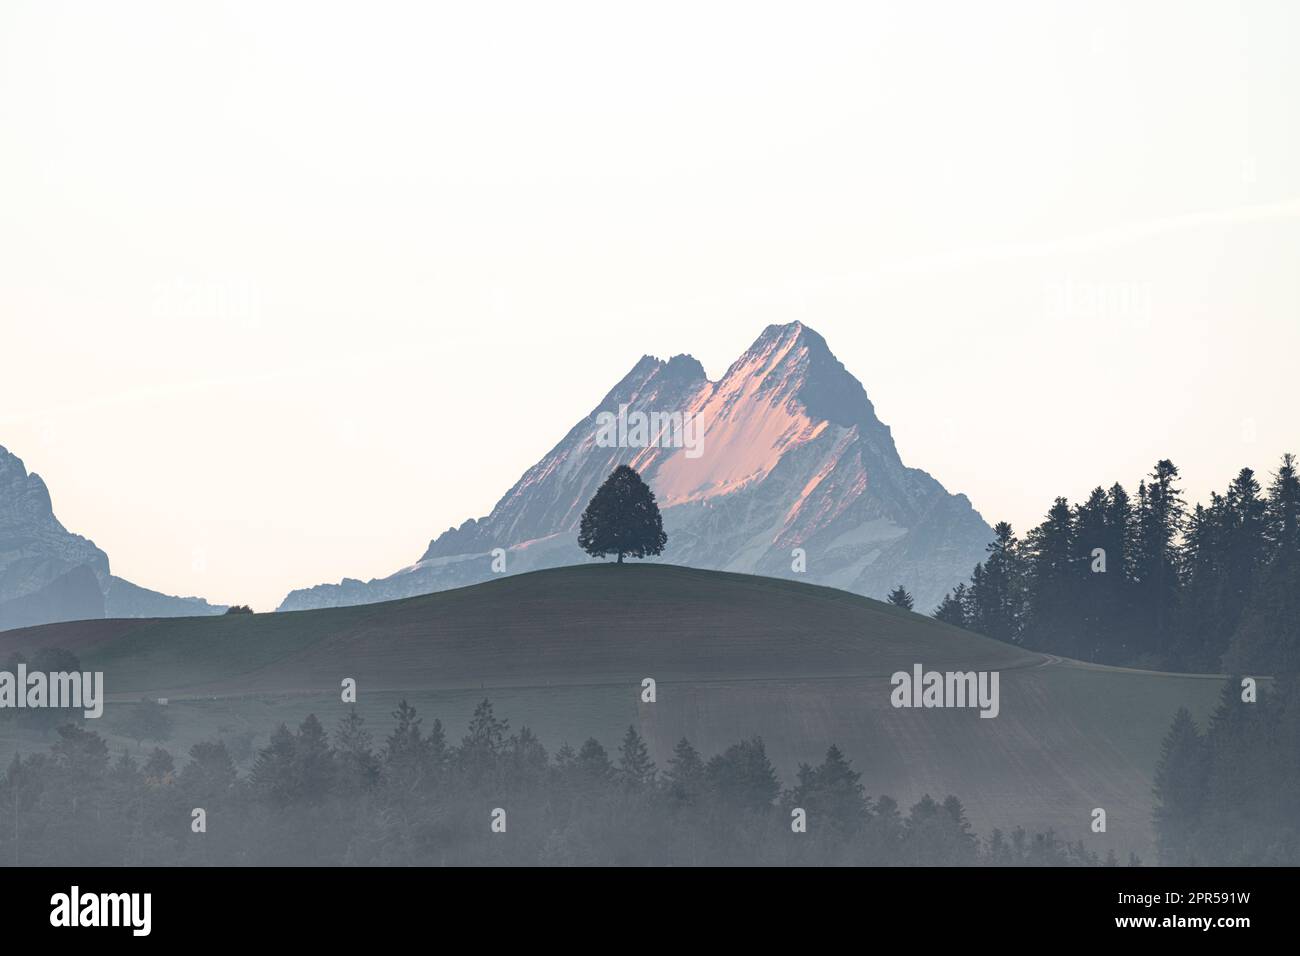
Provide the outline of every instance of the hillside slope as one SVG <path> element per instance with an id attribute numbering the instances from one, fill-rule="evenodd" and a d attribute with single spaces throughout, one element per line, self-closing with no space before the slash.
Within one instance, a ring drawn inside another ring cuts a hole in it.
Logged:
<path id="1" fill-rule="evenodd" d="M 261 734 L 314 710 L 330 727 L 344 710 L 337 691 L 344 676 L 357 679 L 363 712 L 381 738 L 398 697 L 409 697 L 429 720 L 440 716 L 456 740 L 475 702 L 487 695 L 514 727 L 528 724 L 550 748 L 594 734 L 612 751 L 629 723 L 639 726 L 661 768 L 682 735 L 710 754 L 741 738 L 759 734 L 788 786 L 800 761 L 817 761 L 831 742 L 840 746 L 863 773 L 868 792 L 912 802 L 924 793 L 959 795 L 978 831 L 1019 825 L 1150 858 L 1151 778 L 1161 738 L 1178 705 L 1204 716 L 1217 696 L 1219 679 L 1096 667 L 1034 654 L 848 593 L 788 581 L 659 565 L 607 564 L 541 571 L 391 603 L 266 615 L 49 625 L 0 634 L 0 654 L 54 644 L 76 651 L 86 667 L 103 670 L 112 699 L 168 696 L 179 726 L 174 752 L 223 726 L 244 726 Z M 999 670 L 1001 677 L 1001 715 L 981 720 L 975 710 L 893 709 L 889 675 L 917 663 L 936 670 Z M 1090 834 L 1090 811 L 1107 808 L 1109 833 Z M 643 677 L 658 681 L 658 702 L 639 702 Z M 114 703 L 99 729 L 112 731 Z"/>

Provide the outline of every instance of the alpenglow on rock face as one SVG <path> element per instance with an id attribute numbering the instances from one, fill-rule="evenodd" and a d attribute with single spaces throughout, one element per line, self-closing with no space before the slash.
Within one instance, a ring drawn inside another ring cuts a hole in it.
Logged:
<path id="1" fill-rule="evenodd" d="M 111 574 L 108 556 L 89 539 L 67 531 L 54 515 L 50 496 L 44 481 L 35 473 L 28 474 L 24 462 L 0 445 L 0 630 L 61 621 L 114 617 L 167 617 L 222 613 L 225 609 L 198 598 L 177 598 L 142 588 Z"/>
<path id="2" fill-rule="evenodd" d="M 888 428 L 879 421 L 862 386 L 831 353 L 820 335 L 800 323 L 769 327 L 717 382 L 709 382 L 700 363 L 686 354 L 664 361 L 646 356 L 544 458 L 526 472 L 485 518 L 470 521 L 435 538 L 417 563 L 387 577 L 364 582 L 354 579 L 290 592 L 278 610 L 370 603 L 466 585 L 492 578 L 492 549 L 505 548 L 508 574 L 588 561 L 575 542 L 580 515 L 595 491 L 619 463 L 636 467 L 657 497 L 669 539 L 662 561 L 696 567 L 801 579 L 880 598 L 901 581 L 915 597 L 917 610 L 928 612 L 982 560 L 992 532 L 964 495 L 951 495 L 928 473 L 903 466 Z M 698 416 L 699 435 L 670 427 L 656 447 L 608 447 L 610 435 L 621 430 L 629 440 L 639 439 L 633 427 L 638 412 Z M 623 429 L 601 428 L 603 412 L 618 417 L 622 406 Z M 794 548 L 806 553 L 806 571 L 792 571 Z"/>

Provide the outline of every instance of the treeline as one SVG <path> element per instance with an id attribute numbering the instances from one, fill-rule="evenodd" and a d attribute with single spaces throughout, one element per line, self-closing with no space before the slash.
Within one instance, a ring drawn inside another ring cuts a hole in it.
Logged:
<path id="1" fill-rule="evenodd" d="M 970 582 L 953 590 L 933 613 L 936 618 L 1033 649 L 1097 662 L 1179 670 L 1279 674 L 1300 672 L 1300 483 L 1294 455 L 1286 454 L 1265 491 L 1252 469 L 1243 468 L 1222 493 L 1212 493 L 1209 503 L 1189 509 L 1179 486 L 1179 471 L 1170 460 L 1160 460 L 1132 497 L 1121 484 L 1095 488 L 1084 502 L 1073 505 L 1058 496 L 1041 524 L 1019 539 L 1007 522 L 998 523 L 987 559 L 975 568 Z"/>
<path id="2" fill-rule="evenodd" d="M 1185 708 L 1179 710 L 1165 739 L 1155 779 L 1156 808 L 1154 819 L 1159 861 L 1167 865 L 1300 865 L 1300 747 L 1300 681 L 1260 682 L 1255 701 L 1242 700 L 1249 692 L 1236 677 L 1226 683 L 1217 708 L 1203 733 Z"/>
<path id="3" fill-rule="evenodd" d="M 904 814 L 889 796 L 868 797 L 859 774 L 833 745 L 819 766 L 801 765 L 793 788 L 784 790 L 759 738 L 739 742 L 707 759 L 683 738 L 665 769 L 656 768 L 641 737 L 630 727 L 613 757 L 596 739 L 550 754 L 526 727 L 513 734 L 484 699 L 459 745 L 451 745 L 439 720 L 426 730 L 413 708 L 401 702 L 390 735 L 377 745 L 355 708 L 347 712 L 331 736 L 313 714 L 294 731 L 281 724 L 244 775 L 221 740 L 195 744 L 180 769 L 169 752 L 157 746 L 140 760 L 126 751 L 113 760 L 102 737 L 74 723 L 61 725 L 49 752 L 14 757 L 0 783 L 0 860 L 17 865 L 706 865 L 859 864 L 890 865 L 1097 865 L 1103 862 L 1080 843 L 1064 844 L 1051 833 L 1029 836 L 1023 829 L 977 838 L 958 798 L 921 799 Z M 806 811 L 806 832 L 793 832 L 794 808 Z M 202 808 L 206 832 L 195 832 L 196 808 Z M 492 832 L 497 818 L 505 832 Z"/>

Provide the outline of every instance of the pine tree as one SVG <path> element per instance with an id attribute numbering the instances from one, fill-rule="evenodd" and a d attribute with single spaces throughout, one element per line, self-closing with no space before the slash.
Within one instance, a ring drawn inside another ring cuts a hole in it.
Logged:
<path id="1" fill-rule="evenodd" d="M 566 740 L 557 751 L 555 757 L 555 764 L 558 769 L 564 771 L 571 770 L 576 766 L 577 754 L 573 747 Z"/>
<path id="2" fill-rule="evenodd" d="M 259 750 L 250 774 L 250 780 L 253 788 L 260 798 L 273 805 L 285 806 L 293 799 L 294 791 L 292 772 L 294 749 L 293 735 L 285 723 L 281 723 L 271 735 L 266 747 Z"/>
<path id="3" fill-rule="evenodd" d="M 963 583 L 956 586 L 949 594 L 945 595 L 940 604 L 933 613 L 934 618 L 945 623 L 964 628 L 968 625 L 966 609 L 968 586 Z"/>
<path id="4" fill-rule="evenodd" d="M 1206 745 L 1188 710 L 1180 707 L 1162 744 L 1161 755 L 1155 774 L 1154 792 L 1157 802 L 1154 819 L 1160 862 L 1165 865 L 1191 865 L 1197 862 L 1194 844 L 1201 820 L 1209 769 Z"/>
<path id="5" fill-rule="evenodd" d="M 633 726 L 629 725 L 627 732 L 619 748 L 620 758 L 618 776 L 630 789 L 642 789 L 653 784 L 656 774 L 656 769 L 645 743 Z"/>
<path id="6" fill-rule="evenodd" d="M 1034 648 L 1074 656 L 1080 652 L 1079 604 L 1080 576 L 1074 515 L 1066 499 L 1057 497 L 1044 521 L 1027 536 L 1025 546 L 1028 597 L 1023 643 Z"/>
<path id="7" fill-rule="evenodd" d="M 1118 543 L 1108 524 L 1109 495 L 1104 488 L 1098 486 L 1091 491 L 1087 500 L 1074 509 L 1074 569 L 1072 599 L 1075 616 L 1075 651 L 1072 656 L 1093 660 L 1101 657 L 1103 645 L 1114 641 L 1115 635 L 1110 629 L 1110 607 L 1117 600 L 1118 585 L 1122 585 L 1123 544 L 1121 539 Z"/>
<path id="8" fill-rule="evenodd" d="M 1138 581 L 1138 603 L 1140 634 L 1145 636 L 1144 650 L 1155 661 L 1163 662 L 1173 645 L 1173 632 L 1180 585 L 1180 539 L 1186 520 L 1186 507 L 1177 484 L 1179 472 L 1171 461 L 1164 459 L 1158 462 L 1149 477 L 1150 483 L 1144 482 L 1139 486 L 1138 537 L 1135 574 Z"/>
<path id="9" fill-rule="evenodd" d="M 1223 495 L 1212 494 L 1209 507 L 1196 506 L 1188 523 L 1183 547 L 1184 575 L 1181 622 L 1172 663 L 1186 669 L 1216 669 L 1232 638 L 1241 624 L 1268 558 L 1267 504 L 1260 496 L 1260 487 L 1250 468 L 1240 470 Z"/>
<path id="10" fill-rule="evenodd" d="M 329 743 L 328 735 L 318 718 L 313 714 L 308 714 L 299 727 L 294 739 L 293 773 L 296 801 L 304 803 L 320 802 L 333 788 L 336 770 L 333 751 Z"/>
<path id="11" fill-rule="evenodd" d="M 67 771 L 67 776 L 74 779 L 96 780 L 107 771 L 109 763 L 107 744 L 96 732 L 85 730 L 73 723 L 65 723 L 57 728 L 58 739 L 51 747 L 51 753 L 59 767 Z"/>
<path id="12" fill-rule="evenodd" d="M 364 720 L 353 705 L 340 720 L 334 736 L 334 746 L 338 761 L 340 786 L 347 792 L 367 791 L 378 783 L 380 766 L 372 748 L 372 735 L 364 728 Z"/>
<path id="13" fill-rule="evenodd" d="M 1293 798 L 1300 784 L 1300 682 L 1291 678 L 1259 683 L 1256 700 L 1243 700 L 1242 681 L 1235 676 L 1223 684 L 1218 705 L 1203 736 L 1185 713 L 1179 714 L 1165 742 L 1155 784 L 1160 804 L 1155 817 L 1161 862 L 1189 865 L 1294 865 L 1300 841 L 1300 825 Z"/>
<path id="14" fill-rule="evenodd" d="M 910 810 L 904 828 L 904 851 L 907 862 L 918 865 L 963 865 L 973 862 L 977 848 L 977 843 L 965 815 L 964 808 L 956 797 L 950 796 L 940 805 L 926 793 Z"/>
<path id="15" fill-rule="evenodd" d="M 1206 669 L 1216 664 L 1224 648 L 1213 638 L 1222 632 L 1224 569 L 1224 530 L 1223 499 L 1217 494 L 1212 494 L 1210 506 L 1196 505 L 1189 518 L 1184 547 L 1185 587 L 1180 612 L 1181 623 L 1179 638 L 1172 650 L 1170 663 L 1180 669 Z"/>
<path id="16" fill-rule="evenodd" d="M 1269 488 L 1267 503 L 1267 534 L 1271 545 L 1273 560 L 1287 562 L 1300 559 L 1300 477 L 1297 473 L 1296 460 L 1294 454 L 1288 453 L 1283 456 L 1281 464 Z"/>
<path id="17" fill-rule="evenodd" d="M 476 707 L 471 719 L 466 736 L 462 740 L 461 749 L 478 750 L 493 756 L 501 752 L 509 725 L 509 721 L 495 718 L 493 706 L 488 698 L 484 698 Z"/>
<path id="18" fill-rule="evenodd" d="M 1266 561 L 1268 554 L 1267 525 L 1267 503 L 1260 495 L 1260 485 L 1251 469 L 1243 468 L 1230 484 L 1224 498 L 1225 538 L 1223 597 L 1227 605 L 1225 616 L 1226 632 L 1218 642 L 1220 648 L 1225 647 L 1229 634 L 1234 630 L 1249 599 L 1259 571 Z"/>
<path id="19" fill-rule="evenodd" d="M 887 596 L 887 603 L 906 610 L 913 610 L 914 603 L 912 595 L 900 584 Z"/>
<path id="20" fill-rule="evenodd" d="M 509 722 L 495 717 L 491 702 L 486 698 L 477 705 L 466 733 L 456 753 L 456 762 L 461 769 L 476 779 L 493 771 L 504 751 Z"/>
<path id="21" fill-rule="evenodd" d="M 548 757 L 546 749 L 529 727 L 524 726 L 508 740 L 506 747 L 506 756 L 511 772 L 515 778 L 525 781 L 535 781 L 541 778 L 547 769 Z"/>
<path id="22" fill-rule="evenodd" d="M 695 802 L 703 790 L 705 773 L 704 763 L 698 752 L 684 736 L 675 747 L 665 775 L 669 791 L 678 802 L 689 803 Z"/>
<path id="23" fill-rule="evenodd" d="M 957 859 L 969 862 L 973 860 L 977 844 L 977 840 L 965 813 L 964 806 L 957 796 L 949 794 L 943 802 L 942 809 L 950 823 L 955 855 Z"/>
<path id="24" fill-rule="evenodd" d="M 803 807 L 811 819 L 822 820 L 841 831 L 855 831 L 864 823 L 870 812 L 869 802 L 865 796 L 860 773 L 852 770 L 850 763 L 836 746 L 830 745 L 822 763 L 815 769 L 806 764 L 799 766 L 797 786 L 790 795 L 791 805 Z"/>
<path id="25" fill-rule="evenodd" d="M 1300 510 L 1300 478 L 1297 473 L 1295 457 L 1289 453 L 1284 456 L 1270 486 L 1264 506 L 1264 557 L 1250 598 L 1242 609 L 1238 624 L 1222 663 L 1226 669 L 1278 675 L 1300 674 L 1300 530 L 1296 527 Z"/>
<path id="26" fill-rule="evenodd" d="M 397 723 L 385 742 L 382 759 L 384 775 L 398 793 L 413 793 L 433 778 L 437 771 L 429 743 L 422 735 L 420 726 L 422 721 L 414 708 L 403 698 L 392 715 Z"/>
<path id="27" fill-rule="evenodd" d="M 1278 558 L 1264 571 L 1250 603 L 1243 612 L 1241 621 L 1223 658 L 1225 670 L 1282 677 L 1300 674 L 1300 560 Z"/>
<path id="28" fill-rule="evenodd" d="M 972 576 L 971 595 L 973 612 L 971 618 L 972 626 L 982 634 L 1012 643 L 1019 639 L 1022 624 L 1025 583 L 1019 545 L 1011 525 L 1000 521 L 994 528 L 995 540 L 988 546 L 989 556 Z"/>
<path id="29" fill-rule="evenodd" d="M 1200 863 L 1218 865 L 1233 862 L 1264 862 L 1261 853 L 1269 852 L 1270 836 L 1262 825 L 1268 815 L 1268 807 L 1279 796 L 1270 782 L 1277 756 L 1269 751 L 1273 734 L 1270 726 L 1273 709 L 1264 684 L 1257 687 L 1259 698 L 1253 703 L 1242 700 L 1241 677 L 1232 675 L 1223 685 L 1218 705 L 1211 718 L 1205 738 L 1210 770 L 1203 805 L 1203 817 L 1209 825 L 1203 828 L 1199 845 L 1204 856 Z"/>
<path id="30" fill-rule="evenodd" d="M 180 784 L 194 794 L 196 798 L 207 799 L 220 798 L 230 793 L 236 784 L 237 772 L 233 761 L 224 743 L 220 741 L 202 741 L 192 746 L 189 752 L 190 759 L 180 775 Z"/>
<path id="31" fill-rule="evenodd" d="M 883 795 L 875 800 L 874 809 L 866 824 L 865 843 L 867 850 L 866 861 L 874 864 L 901 859 L 900 848 L 905 836 L 904 822 L 896 800 L 887 795 Z"/>
<path id="32" fill-rule="evenodd" d="M 725 806 L 754 811 L 769 809 L 780 791 L 779 781 L 767 755 L 761 738 L 755 737 L 750 740 L 731 745 L 722 754 L 714 756 L 706 765 L 706 779 L 710 790 Z"/>
<path id="33" fill-rule="evenodd" d="M 611 474 L 593 496 L 581 518 L 578 543 L 585 552 L 594 557 L 616 554 L 618 563 L 623 563 L 624 555 L 638 558 L 661 554 L 667 541 L 655 496 L 636 471 L 628 466 L 620 465 Z"/>
<path id="34" fill-rule="evenodd" d="M 1134 607 L 1136 598 L 1133 572 L 1137 538 L 1136 519 L 1131 497 L 1118 481 L 1106 491 L 1105 538 L 1101 546 L 1105 551 L 1106 571 L 1089 575 L 1104 596 L 1099 610 L 1098 632 L 1094 638 L 1097 653 L 1089 658 L 1107 663 L 1121 663 L 1130 659 L 1137 641 Z"/>
<path id="35" fill-rule="evenodd" d="M 612 779 L 614 773 L 613 766 L 604 747 L 594 738 L 588 738 L 579 749 L 575 761 L 575 766 L 578 771 L 590 780 L 601 781 Z"/>
<path id="36" fill-rule="evenodd" d="M 1127 582 L 1132 580 L 1133 560 L 1137 536 L 1136 520 L 1131 498 L 1122 484 L 1117 482 L 1107 491 L 1105 517 L 1106 537 L 1102 544 L 1107 554 L 1107 574 L 1116 574 L 1116 580 Z"/>

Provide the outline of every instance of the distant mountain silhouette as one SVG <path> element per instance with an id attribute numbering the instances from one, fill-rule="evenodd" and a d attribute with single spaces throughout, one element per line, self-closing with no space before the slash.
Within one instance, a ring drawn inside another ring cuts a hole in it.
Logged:
<path id="1" fill-rule="evenodd" d="M 109 617 L 167 617 L 221 613 L 225 606 L 214 606 L 199 598 L 178 598 L 148 590 L 111 574 L 108 556 L 89 539 L 67 531 L 54 515 L 50 495 L 44 481 L 36 473 L 28 474 L 23 461 L 0 445 L 0 630 L 51 622 Z"/>
<path id="2" fill-rule="evenodd" d="M 767 328 L 717 382 L 710 382 L 698 360 L 683 354 L 664 361 L 647 355 L 540 461 L 530 468 L 483 519 L 472 519 L 434 539 L 416 564 L 369 583 L 353 579 L 290 592 L 279 611 L 369 603 L 466 585 L 493 577 L 492 550 L 504 548 L 508 574 L 587 561 L 575 542 L 583 507 L 617 464 L 636 467 L 656 495 L 670 540 L 661 560 L 668 563 L 789 578 L 824 584 L 881 599 L 901 581 L 915 597 L 917 609 L 927 612 L 982 559 L 992 532 L 964 495 L 951 495 L 928 473 L 902 465 L 888 427 L 879 421 L 862 385 L 835 358 L 820 335 L 799 322 Z M 675 413 L 701 424 L 699 435 L 671 427 L 656 447 L 609 447 L 609 416 L 620 418 L 630 444 L 640 437 L 628 424 L 640 413 Z M 795 548 L 805 553 L 805 571 L 793 570 Z"/>

